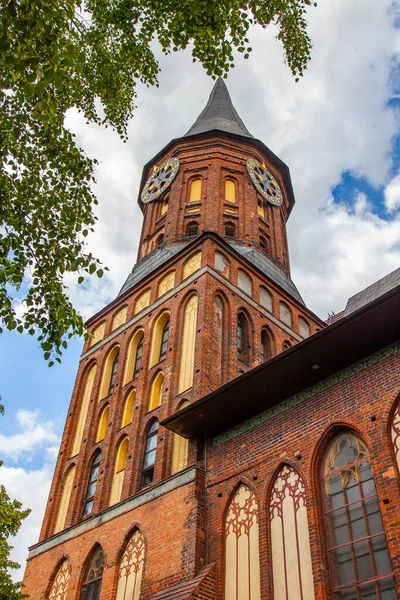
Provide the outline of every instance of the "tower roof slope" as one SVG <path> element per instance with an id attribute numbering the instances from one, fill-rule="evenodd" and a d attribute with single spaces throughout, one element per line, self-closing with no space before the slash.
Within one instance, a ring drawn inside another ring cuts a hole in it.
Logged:
<path id="1" fill-rule="evenodd" d="M 212 90 L 207 104 L 191 128 L 187 132 L 184 137 L 200 134 L 216 130 L 247 137 L 253 138 L 245 126 L 238 114 L 233 105 L 227 88 L 222 78 L 218 78 Z"/>

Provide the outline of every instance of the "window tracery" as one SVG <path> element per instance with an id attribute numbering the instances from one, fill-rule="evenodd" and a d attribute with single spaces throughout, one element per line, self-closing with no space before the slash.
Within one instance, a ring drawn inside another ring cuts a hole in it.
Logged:
<path id="1" fill-rule="evenodd" d="M 369 460 L 369 454 L 365 443 L 356 435 L 350 432 L 340 434 L 333 439 L 326 452 L 322 467 L 322 482 L 324 517 L 326 532 L 328 558 L 332 589 L 335 599 L 345 600 L 362 598 L 395 599 L 396 595 L 393 577 L 373 474 Z"/>
<path id="2" fill-rule="evenodd" d="M 66 600 L 67 589 L 71 574 L 71 568 L 68 560 L 64 559 L 59 568 L 53 582 L 48 598 L 48 600 Z"/>

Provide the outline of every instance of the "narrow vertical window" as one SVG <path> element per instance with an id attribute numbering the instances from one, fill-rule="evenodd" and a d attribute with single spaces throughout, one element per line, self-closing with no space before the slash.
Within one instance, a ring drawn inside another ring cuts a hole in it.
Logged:
<path id="1" fill-rule="evenodd" d="M 55 526 L 54 533 L 58 533 L 60 531 L 64 529 L 66 519 L 68 512 L 69 504 L 73 486 L 75 476 L 76 468 L 74 464 L 69 469 L 65 478 L 63 488 L 61 499 L 59 507 Z"/>
<path id="2" fill-rule="evenodd" d="M 143 348 L 144 337 L 142 337 L 139 342 L 137 346 L 135 360 L 133 376 L 133 378 L 135 378 L 139 375 L 141 364 Z"/>
<path id="3" fill-rule="evenodd" d="M 116 600 L 139 600 L 140 596 L 143 571 L 145 558 L 145 542 L 142 534 L 137 528 L 129 540 L 121 559 L 119 567 L 117 591 L 116 594 Z"/>
<path id="4" fill-rule="evenodd" d="M 214 348 L 214 371 L 216 378 L 216 382 L 217 386 L 223 382 L 224 366 L 224 329 L 223 325 L 224 319 L 224 306 L 220 296 L 215 296 L 214 301 L 213 328 Z"/>
<path id="5" fill-rule="evenodd" d="M 259 543 L 258 506 L 253 492 L 246 486 L 241 484 L 232 499 L 227 514 L 225 524 L 225 600 L 260 600 L 260 566 Z"/>
<path id="6" fill-rule="evenodd" d="M 348 432 L 340 434 L 333 439 L 326 451 L 322 466 L 322 489 L 324 518 L 326 533 L 328 558 L 332 589 L 335 600 L 342 600 L 367 598 L 385 600 L 395 600 L 396 592 L 374 479 L 369 459 L 369 453 L 363 441 L 353 433 Z"/>
<path id="7" fill-rule="evenodd" d="M 94 554 L 87 568 L 83 582 L 81 596 L 80 600 L 100 600 L 103 573 L 104 563 L 103 549 L 99 548 Z"/>
<path id="8" fill-rule="evenodd" d="M 129 382 L 140 374 L 141 364 L 143 351 L 144 337 L 144 333 L 142 329 L 138 329 L 140 330 L 136 331 L 129 342 L 127 356 L 124 374 L 123 385 L 127 384 Z"/>
<path id="9" fill-rule="evenodd" d="M 101 413 L 99 420 L 96 438 L 96 443 L 102 441 L 104 438 L 106 434 L 109 417 L 110 406 L 108 405 L 106 406 L 105 406 Z"/>
<path id="10" fill-rule="evenodd" d="M 112 394 L 114 390 L 115 386 L 117 369 L 118 368 L 119 352 L 118 352 L 114 358 L 111 369 L 110 382 L 109 381 L 108 395 Z"/>
<path id="11" fill-rule="evenodd" d="M 160 371 L 155 378 L 152 385 L 151 389 L 149 407 L 149 411 L 153 410 L 161 405 L 162 401 L 164 382 L 164 374 Z"/>
<path id="12" fill-rule="evenodd" d="M 109 505 L 111 506 L 119 502 L 121 498 L 125 472 L 126 458 L 127 457 L 128 443 L 129 442 L 128 437 L 125 437 L 119 444 L 117 451 L 111 489 L 110 500 Z"/>
<path id="13" fill-rule="evenodd" d="M 150 356 L 149 367 L 150 368 L 157 364 L 163 358 L 165 358 L 167 350 L 169 334 L 169 329 L 170 315 L 168 311 L 164 311 L 156 320 L 153 327 Z"/>
<path id="14" fill-rule="evenodd" d="M 173 439 L 173 444 L 172 465 L 171 474 L 174 474 L 186 468 L 188 459 L 188 446 L 189 440 L 175 433 Z M 189 401 L 185 400 L 179 406 L 178 410 L 182 410 L 184 408 L 189 405 Z"/>
<path id="15" fill-rule="evenodd" d="M 126 399 L 123 414 L 121 427 L 124 427 L 128 425 L 132 422 L 132 419 L 134 404 L 136 396 L 136 390 L 132 389 Z"/>
<path id="16" fill-rule="evenodd" d="M 243 361 L 248 363 L 250 359 L 249 329 L 248 321 L 244 313 L 238 313 L 237 326 L 237 348 L 238 358 Z"/>
<path id="17" fill-rule="evenodd" d="M 169 319 L 165 324 L 162 331 L 160 349 L 159 361 L 160 361 L 166 357 L 169 335 Z"/>
<path id="18" fill-rule="evenodd" d="M 83 516 L 85 516 L 91 513 L 93 509 L 94 499 L 98 481 L 99 470 L 101 459 L 101 453 L 102 452 L 98 451 L 93 458 L 89 476 L 87 488 L 85 501 L 84 505 Z"/>
<path id="19" fill-rule="evenodd" d="M 186 304 L 183 320 L 183 330 L 181 356 L 179 378 L 178 395 L 193 386 L 193 381 L 196 337 L 197 321 L 198 299 L 197 295 L 193 295 Z"/>
<path id="20" fill-rule="evenodd" d="M 95 377 L 96 371 L 96 365 L 94 365 L 89 371 L 86 378 L 81 406 L 76 430 L 74 440 L 73 447 L 71 452 L 71 456 L 74 456 L 79 453 L 83 436 L 84 427 L 85 427 L 88 410 Z"/>
<path id="21" fill-rule="evenodd" d="M 225 236 L 228 237 L 235 237 L 235 224 L 229 221 L 225 223 Z"/>
<path id="22" fill-rule="evenodd" d="M 236 185 L 234 181 L 230 179 L 226 179 L 225 182 L 225 201 L 232 203 L 236 203 Z"/>
<path id="23" fill-rule="evenodd" d="M 190 191 L 189 202 L 197 202 L 201 201 L 202 182 L 201 178 L 197 178 L 193 180 L 192 179 L 190 186 Z"/>
<path id="24" fill-rule="evenodd" d="M 263 329 L 261 333 L 261 339 L 262 353 L 263 361 L 266 361 L 272 358 L 273 352 L 272 338 L 271 334 L 267 329 Z"/>
<path id="25" fill-rule="evenodd" d="M 239 288 L 243 290 L 244 292 L 250 296 L 252 296 L 252 280 L 244 271 L 240 270 L 238 270 L 237 283 Z"/>
<path id="26" fill-rule="evenodd" d="M 293 599 L 314 600 L 314 588 L 306 504 L 306 496 L 303 482 L 300 475 L 290 466 L 284 465 L 277 476 L 272 491 L 269 506 L 269 515 L 270 519 L 274 591 L 274 600 L 289 600 Z"/>
<path id="27" fill-rule="evenodd" d="M 66 559 L 64 559 L 58 569 L 55 577 L 54 578 L 48 598 L 48 600 L 66 600 L 66 595 L 71 573 L 71 569 L 69 561 Z"/>
<path id="28" fill-rule="evenodd" d="M 108 354 L 104 362 L 104 365 L 99 394 L 99 400 L 106 398 L 109 394 L 113 393 L 116 382 L 116 377 L 118 364 L 119 352 L 120 349 L 118 345 L 115 345 Z"/>
<path id="29" fill-rule="evenodd" d="M 292 347 L 292 345 L 290 341 L 286 340 L 285 340 L 282 345 L 282 351 L 288 350 L 288 349 Z"/>
<path id="30" fill-rule="evenodd" d="M 158 431 L 159 425 L 158 420 L 154 420 L 147 433 L 145 445 L 143 465 L 142 476 L 142 487 L 149 485 L 152 483 L 154 476 L 154 468 L 156 457 L 156 453 L 158 437 Z"/>

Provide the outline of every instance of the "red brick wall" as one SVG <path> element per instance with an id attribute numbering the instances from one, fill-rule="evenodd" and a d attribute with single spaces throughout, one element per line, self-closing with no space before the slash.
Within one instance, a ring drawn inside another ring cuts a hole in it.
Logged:
<path id="1" fill-rule="evenodd" d="M 224 513 L 234 490 L 241 480 L 253 489 L 257 498 L 259 509 L 262 592 L 263 600 L 273 600 L 269 519 L 267 517 L 268 498 L 276 475 L 283 463 L 288 463 L 300 472 L 306 489 L 314 578 L 317 600 L 331 599 L 321 506 L 319 470 L 323 452 L 333 435 L 343 428 L 350 428 L 361 436 L 368 446 L 385 530 L 399 597 L 400 593 L 400 508 L 399 479 L 390 441 L 390 419 L 400 391 L 400 355 L 398 354 L 371 366 L 302 402 L 295 408 L 289 409 L 218 445 L 214 445 L 211 441 L 207 444 L 206 495 L 208 502 L 208 516 L 209 562 L 216 561 L 218 565 L 218 600 L 222 600 L 224 575 L 223 566 Z M 302 453 L 299 461 L 295 457 L 296 452 Z"/>
<path id="2" fill-rule="evenodd" d="M 276 168 L 251 142 L 239 141 L 225 137 L 221 134 L 204 139 L 181 141 L 166 155 L 159 160 L 158 165 L 170 156 L 176 156 L 180 161 L 179 171 L 169 190 L 169 209 L 165 215 L 160 216 L 160 200 L 156 200 L 144 206 L 144 220 L 138 260 L 154 249 L 157 237 L 163 231 L 165 244 L 181 242 L 186 238 L 187 224 L 193 220 L 199 223 L 199 232 L 208 231 L 225 235 L 224 223 L 231 220 L 236 226 L 236 239 L 248 246 L 260 249 L 260 228 L 262 228 L 270 242 L 270 255 L 279 262 L 284 270 L 289 274 L 290 268 L 285 228 L 288 215 L 289 199 L 283 178 Z M 268 205 L 265 219 L 259 217 L 257 192 L 247 172 L 246 161 L 253 156 L 264 162 L 280 184 L 284 197 L 284 203 L 280 208 Z M 202 197 L 200 203 L 189 203 L 191 181 L 198 177 L 202 178 Z M 237 201 L 235 205 L 225 201 L 225 178 L 233 179 L 236 184 Z M 196 205 L 199 209 L 198 213 L 189 212 Z M 153 164 L 148 172 L 147 177 L 151 174 Z M 236 214 L 227 211 L 235 208 Z"/>

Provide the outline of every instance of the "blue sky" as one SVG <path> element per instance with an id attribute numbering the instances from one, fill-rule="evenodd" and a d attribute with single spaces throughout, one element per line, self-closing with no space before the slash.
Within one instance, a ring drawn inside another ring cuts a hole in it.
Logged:
<path id="1" fill-rule="evenodd" d="M 303 80 L 296 85 L 284 63 L 281 49 L 272 31 L 253 30 L 251 42 L 254 51 L 247 63 L 240 57 L 227 82 L 235 106 L 250 132 L 262 140 L 289 165 L 297 202 L 288 225 L 292 276 L 307 304 L 324 319 L 331 310 L 337 312 L 344 308 L 347 298 L 400 265 L 400 205 L 399 66 L 400 36 L 396 24 L 398 4 L 387 0 L 320 0 L 318 8 L 310 10 L 310 34 L 314 44 L 311 64 Z M 66 120 L 86 151 L 100 160 L 96 190 L 99 201 L 96 233 L 89 238 L 89 249 L 110 267 L 110 271 L 102 280 L 94 279 L 80 289 L 72 276 L 66 279 L 73 302 L 87 319 L 114 298 L 135 261 L 142 218 L 135 202 L 142 166 L 171 139 L 185 134 L 207 102 L 212 84 L 199 65 L 193 65 L 187 52 L 161 59 L 160 88 L 139 87 L 136 114 L 129 128 L 129 141 L 124 145 L 113 132 L 88 125 L 72 110 Z M 0 419 L 0 456 L 5 464 L 0 470 L 0 479 L 12 494 L 33 510 L 15 542 L 15 558 L 25 561 L 27 546 L 36 541 L 51 479 L 54 462 L 75 378 L 82 342 L 75 339 L 64 354 L 62 365 L 48 369 L 34 338 L 13 333 L 0 335 L 0 394 L 6 407 L 6 416 Z"/>

